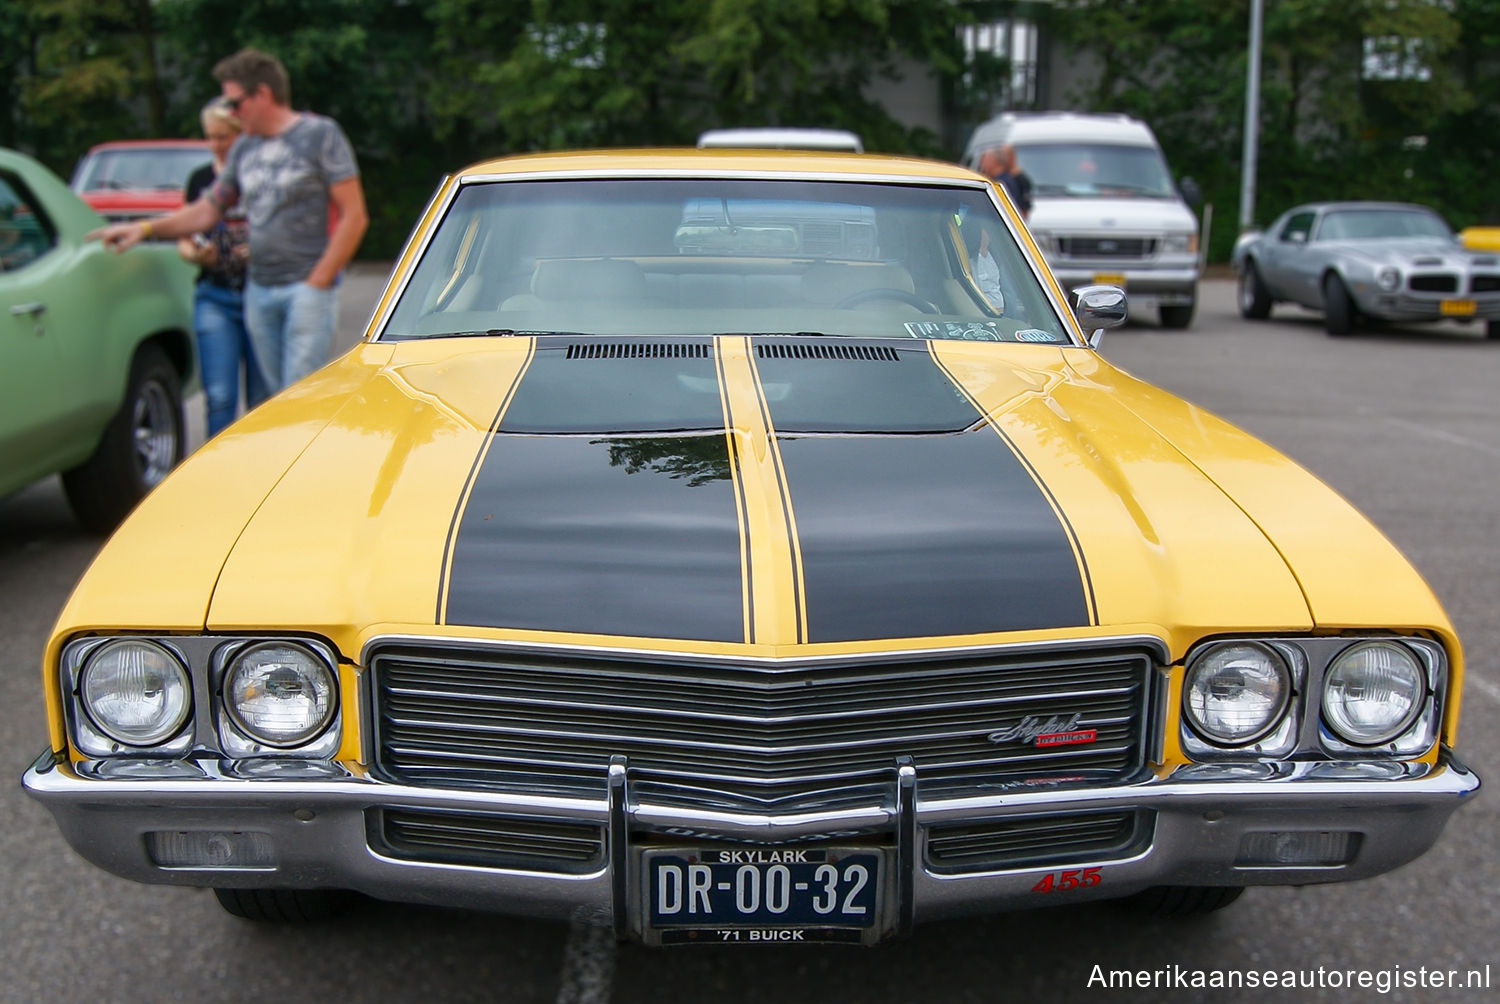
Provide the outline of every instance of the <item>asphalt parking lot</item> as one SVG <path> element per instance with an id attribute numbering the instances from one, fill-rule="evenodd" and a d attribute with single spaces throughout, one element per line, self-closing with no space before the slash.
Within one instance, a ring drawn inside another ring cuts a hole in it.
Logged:
<path id="1" fill-rule="evenodd" d="M 0 787 L 0 864 L 7 878 L 0 909 L 0 1001 L 228 1001 L 325 999 L 343 1001 L 976 1001 L 1356 999 L 1491 1000 L 1500 984 L 1499 808 L 1491 790 L 1457 813 L 1434 851 L 1396 872 L 1358 884 L 1252 890 L 1228 911 L 1187 922 L 1145 920 L 1101 904 L 932 923 L 905 940 L 871 949 L 792 947 L 653 950 L 624 945 L 590 928 L 433 908 L 378 903 L 337 922 L 300 928 L 261 927 L 230 918 L 207 892 L 134 885 L 85 865 L 68 849 L 45 810 L 22 794 L 15 779 L 46 743 L 37 664 L 52 619 L 99 544 L 74 527 L 54 478 L 0 502 L 0 738 L 0 767 L 11 780 Z M 1101 352 L 1114 363 L 1209 409 L 1277 446 L 1348 497 L 1408 555 L 1444 603 L 1466 646 L 1468 675 L 1459 753 L 1491 785 L 1500 780 L 1500 627 L 1494 614 L 1500 571 L 1500 344 L 1486 340 L 1482 328 L 1391 329 L 1337 340 L 1326 336 L 1316 315 L 1279 307 L 1271 322 L 1243 322 L 1234 309 L 1232 282 L 1206 281 L 1197 321 L 1190 331 L 1163 331 L 1149 318 L 1105 335 Z M 1099 972 L 1172 972 L 1305 972 L 1322 985 L 1296 991 L 1105 989 Z M 386 270 L 379 264 L 351 269 L 344 291 L 339 340 L 344 347 L 358 338 Z M 1489 989 L 1433 987 L 1434 974 L 1483 972 Z M 1425 985 L 1381 994 L 1380 981 L 1421 970 Z M 202 440 L 201 401 L 188 404 L 195 443 Z M 1350 989 L 1347 974 L 1372 973 L 1368 987 Z"/>

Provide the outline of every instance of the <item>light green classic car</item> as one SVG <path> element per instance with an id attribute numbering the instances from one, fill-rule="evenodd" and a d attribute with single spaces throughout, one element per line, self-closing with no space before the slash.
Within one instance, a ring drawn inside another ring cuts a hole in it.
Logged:
<path id="1" fill-rule="evenodd" d="M 116 257 L 84 236 L 105 222 L 44 165 L 21 153 L 0 148 L 0 498 L 45 476 L 61 472 L 66 495 L 80 523 L 92 531 L 107 532 L 183 457 L 182 392 L 197 379 L 192 326 L 192 271 L 167 244 Z"/>

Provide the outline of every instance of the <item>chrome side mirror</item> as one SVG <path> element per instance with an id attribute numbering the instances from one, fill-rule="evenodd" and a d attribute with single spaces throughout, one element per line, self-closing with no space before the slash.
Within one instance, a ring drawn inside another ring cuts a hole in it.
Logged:
<path id="1" fill-rule="evenodd" d="M 1088 340 L 1090 347 L 1097 348 L 1102 338 L 1103 330 L 1124 324 L 1129 313 L 1125 291 L 1119 287 L 1104 285 L 1089 285 L 1074 289 L 1074 315 L 1084 331 L 1089 332 Z"/>

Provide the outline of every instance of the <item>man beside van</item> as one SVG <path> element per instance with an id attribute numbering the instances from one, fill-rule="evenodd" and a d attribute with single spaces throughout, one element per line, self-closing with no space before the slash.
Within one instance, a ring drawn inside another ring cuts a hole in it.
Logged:
<path id="1" fill-rule="evenodd" d="M 982 153 L 979 165 L 981 172 L 1002 185 L 1024 219 L 1028 219 L 1032 206 L 1032 183 L 1030 178 L 1019 166 L 1014 146 L 1009 143 Z"/>

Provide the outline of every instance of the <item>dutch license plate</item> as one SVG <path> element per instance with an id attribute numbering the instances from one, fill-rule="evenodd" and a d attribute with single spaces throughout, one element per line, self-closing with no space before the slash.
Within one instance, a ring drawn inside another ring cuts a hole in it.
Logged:
<path id="1" fill-rule="evenodd" d="M 1126 287 L 1126 278 L 1124 274 L 1118 273 L 1096 273 L 1093 277 L 1094 284 L 1099 285 L 1110 285 L 1122 288 Z"/>
<path id="2" fill-rule="evenodd" d="M 1440 313 L 1445 316 L 1472 316 L 1477 309 L 1475 301 L 1464 299 L 1445 299 L 1440 302 Z"/>
<path id="3" fill-rule="evenodd" d="M 664 943 L 781 943 L 841 941 L 858 942 L 879 919 L 882 853 L 867 848 L 851 849 L 710 848 L 645 851 L 645 920 Z"/>

